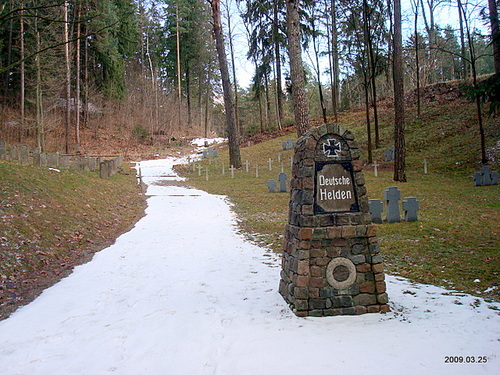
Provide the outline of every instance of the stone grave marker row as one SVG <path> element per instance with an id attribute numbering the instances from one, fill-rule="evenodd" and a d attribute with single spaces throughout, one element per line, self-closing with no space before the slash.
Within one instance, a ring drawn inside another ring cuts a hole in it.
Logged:
<path id="1" fill-rule="evenodd" d="M 286 173 L 282 172 L 278 174 L 277 179 L 279 183 L 279 187 L 278 192 L 287 192 L 287 185 L 286 183 L 288 178 Z M 267 182 L 268 192 L 272 193 L 276 193 L 277 181 L 274 179 L 269 179 Z"/>
<path id="2" fill-rule="evenodd" d="M 483 166 L 480 172 L 478 172 L 474 173 L 473 177 L 474 181 L 474 186 L 478 187 L 479 186 L 485 186 L 498 185 L 498 172 L 494 171 L 491 171 L 490 167 L 486 166 Z"/>
<path id="3" fill-rule="evenodd" d="M 108 177 L 116 173 L 121 166 L 123 160 L 121 156 L 108 156 L 70 155 L 57 153 L 43 153 L 36 147 L 32 152 L 32 161 L 33 165 L 37 166 L 62 169 L 71 169 L 82 172 L 89 171 L 93 172 L 99 170 L 101 175 Z M 30 151 L 28 145 L 15 145 L 8 148 L 5 141 L 0 140 L 0 159 L 18 161 L 23 165 L 27 165 L 31 163 L 30 158 Z M 101 168 L 105 169 L 101 174 Z"/>
<path id="4" fill-rule="evenodd" d="M 399 201 L 401 197 L 401 193 L 397 187 L 390 187 L 385 189 L 383 195 L 387 207 L 386 214 L 386 221 L 389 223 L 401 222 L 399 206 Z M 417 213 L 419 209 L 419 201 L 414 197 L 406 197 L 402 203 L 402 207 L 405 214 L 404 219 L 408 222 L 417 221 L 418 219 Z M 378 199 L 369 199 L 369 210 L 372 217 L 372 222 L 377 223 L 383 223 L 382 215 L 384 203 Z"/>

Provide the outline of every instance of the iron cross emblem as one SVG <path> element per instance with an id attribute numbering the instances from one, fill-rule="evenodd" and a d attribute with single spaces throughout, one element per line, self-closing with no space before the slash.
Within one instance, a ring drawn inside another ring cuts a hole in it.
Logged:
<path id="1" fill-rule="evenodd" d="M 341 143 L 338 141 L 334 139 L 327 139 L 325 143 L 323 143 L 323 153 L 328 157 L 340 157 L 341 149 Z"/>

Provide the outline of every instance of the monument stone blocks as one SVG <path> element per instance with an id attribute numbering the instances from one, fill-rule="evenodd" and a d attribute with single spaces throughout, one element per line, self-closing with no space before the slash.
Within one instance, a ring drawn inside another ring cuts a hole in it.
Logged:
<path id="1" fill-rule="evenodd" d="M 297 141 L 293 162 L 289 211 L 289 221 L 286 227 L 280 286 L 279 290 L 297 316 L 319 316 L 360 314 L 370 312 L 389 312 L 382 262 L 374 226 L 371 222 L 364 178 L 362 173 L 359 150 L 351 133 L 341 125 L 329 124 L 312 129 Z"/>

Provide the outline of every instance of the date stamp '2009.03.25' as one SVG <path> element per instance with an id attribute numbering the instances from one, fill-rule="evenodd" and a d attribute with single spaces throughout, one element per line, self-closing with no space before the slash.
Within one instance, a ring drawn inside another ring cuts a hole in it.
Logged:
<path id="1" fill-rule="evenodd" d="M 444 363 L 455 364 L 483 364 L 488 362 L 488 357 L 486 356 L 445 356 L 444 359 Z"/>

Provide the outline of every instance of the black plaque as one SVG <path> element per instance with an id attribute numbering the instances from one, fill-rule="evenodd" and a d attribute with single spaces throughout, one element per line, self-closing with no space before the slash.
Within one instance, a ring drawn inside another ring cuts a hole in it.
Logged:
<path id="1" fill-rule="evenodd" d="M 351 162 L 347 161 L 341 161 L 337 162 L 317 162 L 315 170 L 315 213 L 329 213 L 352 212 L 359 212 L 359 207 L 354 180 L 354 175 Z"/>

